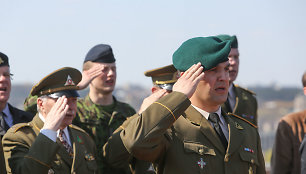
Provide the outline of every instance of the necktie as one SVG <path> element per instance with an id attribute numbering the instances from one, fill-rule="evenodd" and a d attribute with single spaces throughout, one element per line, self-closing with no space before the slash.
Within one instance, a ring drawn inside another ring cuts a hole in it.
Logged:
<path id="1" fill-rule="evenodd" d="M 65 134 L 63 130 L 60 130 L 59 135 L 59 139 L 61 143 L 62 143 L 66 150 L 69 154 L 72 159 L 73 156 L 73 150 L 72 148 L 66 140 L 67 136 Z"/>
<path id="2" fill-rule="evenodd" d="M 5 133 L 9 128 L 8 124 L 6 123 L 4 118 L 6 117 L 5 113 L 1 112 L 0 113 L 0 122 L 1 130 L 0 131 L 2 136 L 2 132 L 4 136 Z"/>
<path id="3" fill-rule="evenodd" d="M 227 99 L 225 103 L 226 109 L 227 107 L 228 112 L 231 112 L 232 114 L 232 110 L 229 100 L 229 92 L 228 95 Z"/>
<path id="4" fill-rule="evenodd" d="M 227 149 L 228 143 L 219 124 L 220 120 L 218 114 L 214 113 L 210 113 L 212 114 L 209 114 L 209 118 L 208 118 L 211 122 L 213 125 L 214 129 L 218 135 L 225 149 Z"/>

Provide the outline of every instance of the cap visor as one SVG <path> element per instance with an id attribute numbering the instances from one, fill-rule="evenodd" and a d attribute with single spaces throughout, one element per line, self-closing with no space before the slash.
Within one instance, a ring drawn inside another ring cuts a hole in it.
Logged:
<path id="1" fill-rule="evenodd" d="M 55 92 L 53 93 L 48 95 L 49 97 L 54 98 L 58 98 L 62 96 L 66 96 L 67 98 L 74 97 L 79 97 L 79 95 L 77 91 L 75 90 L 64 90 L 62 91 Z"/>
<path id="2" fill-rule="evenodd" d="M 173 91 L 172 90 L 174 84 L 172 83 L 170 84 L 159 84 L 158 86 L 163 89 L 165 89 L 169 91 Z"/>

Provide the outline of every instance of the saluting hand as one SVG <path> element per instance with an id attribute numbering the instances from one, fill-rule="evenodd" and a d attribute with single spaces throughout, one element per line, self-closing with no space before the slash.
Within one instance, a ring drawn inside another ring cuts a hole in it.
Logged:
<path id="1" fill-rule="evenodd" d="M 181 76 L 174 85 L 173 87 L 173 91 L 181 92 L 183 93 L 189 98 L 192 96 L 195 91 L 200 80 L 203 79 L 204 75 L 203 68 L 201 65 L 201 63 L 197 63 L 192 66 L 186 71 L 181 73 Z"/>
<path id="2" fill-rule="evenodd" d="M 43 129 L 49 129 L 55 131 L 56 131 L 60 128 L 62 121 L 64 118 L 69 108 L 69 105 L 67 104 L 67 100 L 66 96 L 61 96 L 63 97 L 58 98 L 56 102 L 51 109 L 47 115 L 45 119 L 45 123 L 44 124 Z"/>
<path id="3" fill-rule="evenodd" d="M 102 74 L 102 70 L 104 69 L 104 65 L 100 64 L 94 64 L 90 69 L 86 70 L 85 69 L 82 73 L 82 80 L 78 83 L 77 87 L 78 86 L 80 90 L 84 89 L 90 84 L 93 79 Z"/>

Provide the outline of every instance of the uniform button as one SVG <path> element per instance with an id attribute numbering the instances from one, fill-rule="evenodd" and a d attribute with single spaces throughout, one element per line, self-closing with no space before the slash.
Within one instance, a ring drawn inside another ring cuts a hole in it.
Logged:
<path id="1" fill-rule="evenodd" d="M 251 163 L 254 164 L 254 159 L 251 159 Z"/>
<path id="2" fill-rule="evenodd" d="M 202 154 L 203 153 L 203 149 L 199 149 L 199 153 Z"/>

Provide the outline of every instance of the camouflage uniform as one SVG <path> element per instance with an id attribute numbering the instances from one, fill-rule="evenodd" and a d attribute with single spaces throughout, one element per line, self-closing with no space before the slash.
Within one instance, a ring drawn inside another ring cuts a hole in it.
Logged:
<path id="1" fill-rule="evenodd" d="M 107 141 L 114 131 L 125 121 L 127 117 L 134 115 L 136 113 L 134 109 L 128 104 L 117 101 L 115 97 L 113 97 L 115 105 L 112 113 L 107 113 L 103 108 L 103 106 L 95 104 L 92 102 L 88 95 L 83 99 L 78 100 L 78 112 L 77 116 L 74 120 L 73 124 L 74 124 L 82 128 L 90 134 L 95 141 L 98 153 L 98 164 L 101 173 L 105 174 L 110 173 L 115 174 L 116 172 L 121 173 L 130 173 L 128 167 L 128 162 L 127 167 L 125 171 L 117 171 L 114 169 L 109 167 L 106 163 L 102 158 L 103 152 L 102 153 L 103 146 Z"/>

